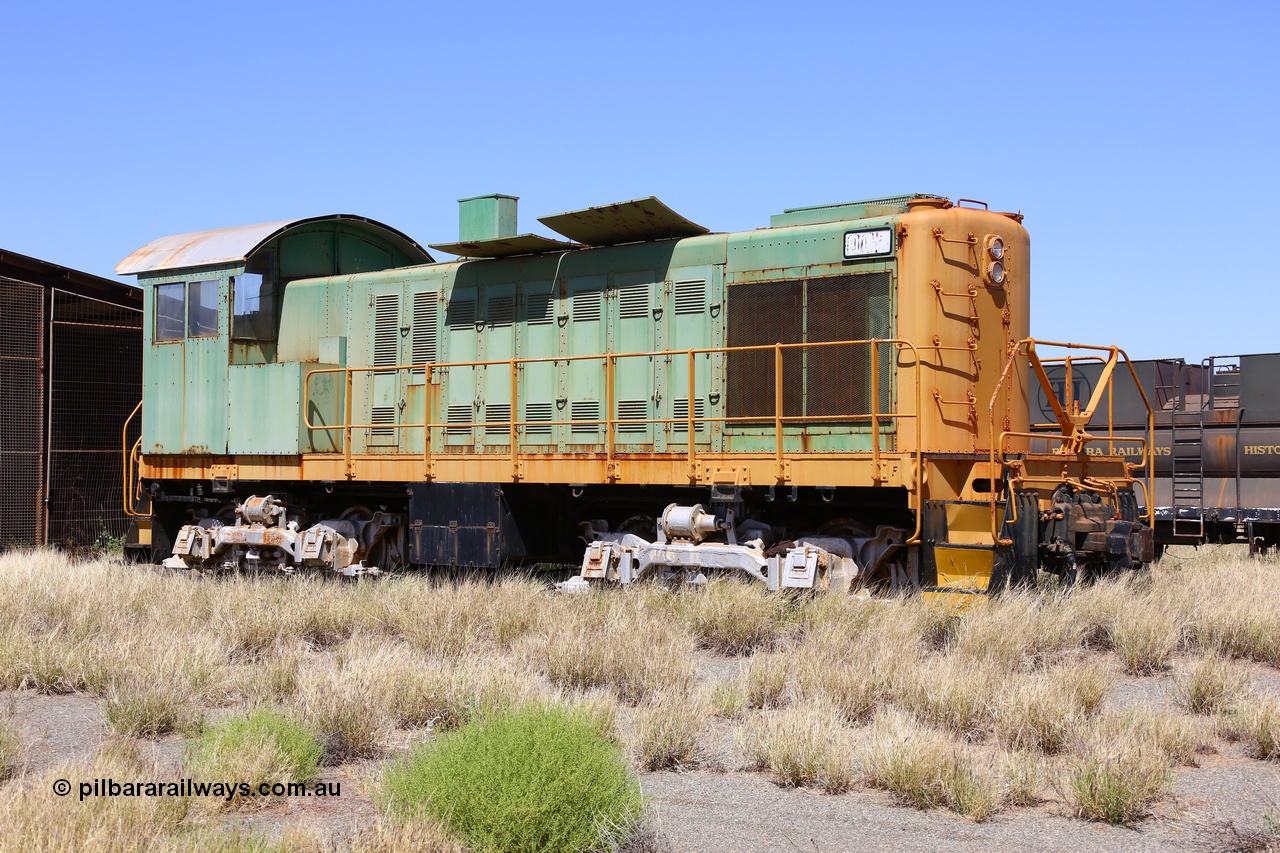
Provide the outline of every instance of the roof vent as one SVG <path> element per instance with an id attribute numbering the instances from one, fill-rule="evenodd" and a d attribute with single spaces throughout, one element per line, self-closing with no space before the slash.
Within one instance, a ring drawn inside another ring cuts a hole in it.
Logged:
<path id="1" fill-rule="evenodd" d="M 517 197 L 500 194 L 491 194 L 459 200 L 459 242 L 470 242 L 513 237 L 517 235 Z"/>

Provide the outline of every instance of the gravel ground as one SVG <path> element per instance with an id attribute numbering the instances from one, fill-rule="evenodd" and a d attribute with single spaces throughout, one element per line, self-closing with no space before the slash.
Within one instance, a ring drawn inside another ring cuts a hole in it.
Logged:
<path id="1" fill-rule="evenodd" d="M 1257 831 L 1267 815 L 1280 813 L 1280 764 L 1249 759 L 1236 745 L 1224 744 L 1219 752 L 1202 757 L 1200 768 L 1178 768 L 1174 794 L 1154 806 L 1154 816 L 1128 829 L 1072 818 L 1048 786 L 1049 801 L 1035 808 L 1010 808 L 979 824 L 941 809 L 927 812 L 899 805 L 887 794 L 860 788 L 839 796 L 777 786 L 764 774 L 748 770 L 735 741 L 736 724 L 716 719 L 704 728 L 705 762 L 693 771 L 642 773 L 642 787 L 650 801 L 661 846 L 672 851 L 892 851 L 938 850 L 943 851 L 1158 851 L 1243 849 L 1227 827 Z M 0 696 L 0 706 L 19 722 L 27 749 L 19 774 L 41 773 L 71 761 L 87 760 L 108 733 L 101 701 L 79 695 L 53 696 L 13 691 Z M 283 800 L 250 814 L 225 819 L 252 831 L 274 836 L 295 823 L 340 838 L 376 815 L 370 782 L 381 762 L 359 762 L 325 770 L 324 779 L 343 783 L 341 800 Z M 1104 700 L 1111 709 L 1170 707 L 1172 676 L 1185 661 L 1175 660 L 1172 672 L 1159 677 L 1119 679 Z M 163 778 L 181 778 L 182 738 L 170 735 L 145 745 Z M 700 679 L 711 680 L 737 675 L 742 662 L 700 654 Z M 1250 677 L 1256 691 L 1280 695 L 1280 671 L 1251 664 Z M 421 735 L 401 732 L 395 745 L 402 748 Z"/>

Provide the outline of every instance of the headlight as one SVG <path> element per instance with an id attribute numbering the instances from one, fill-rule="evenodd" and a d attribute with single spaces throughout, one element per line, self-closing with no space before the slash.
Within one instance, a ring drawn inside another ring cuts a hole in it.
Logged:
<path id="1" fill-rule="evenodd" d="M 1005 275 L 1005 269 L 1003 263 L 996 261 L 990 265 L 988 272 L 988 277 L 990 282 L 995 285 L 1000 286 L 1004 285 Z"/>
<path id="2" fill-rule="evenodd" d="M 987 238 L 987 250 L 991 258 L 996 261 L 1002 260 L 1004 255 L 1005 249 L 1004 243 L 1001 237 L 993 235 Z"/>

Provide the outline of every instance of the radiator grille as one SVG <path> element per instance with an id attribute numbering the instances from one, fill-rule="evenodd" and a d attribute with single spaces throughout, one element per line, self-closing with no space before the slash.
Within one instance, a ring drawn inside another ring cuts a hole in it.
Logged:
<path id="1" fill-rule="evenodd" d="M 414 294 L 413 311 L 412 362 L 417 365 L 436 363 L 438 355 L 438 327 L 437 310 L 438 298 L 436 292 L 420 292 Z M 416 371 L 419 375 L 424 371 Z"/>
<path id="2" fill-rule="evenodd" d="M 687 398 L 678 398 L 673 401 L 673 418 L 678 419 L 673 425 L 673 431 L 688 434 L 689 403 Z M 703 432 L 706 424 L 697 418 L 705 417 L 705 403 L 704 399 L 699 398 L 694 401 L 695 432 Z"/>
<path id="3" fill-rule="evenodd" d="M 675 315 L 687 315 L 702 314 L 705 310 L 705 293 L 706 287 L 704 281 L 683 281 L 675 283 Z"/>
<path id="4" fill-rule="evenodd" d="M 525 406 L 525 415 L 524 419 L 528 422 L 525 427 L 525 434 L 531 436 L 549 436 L 551 432 L 551 427 L 553 404 L 549 402 L 527 402 Z"/>
<path id="5" fill-rule="evenodd" d="M 528 325 L 535 325 L 548 324 L 554 321 L 554 309 L 555 303 L 553 294 L 548 293 L 527 294 L 526 316 Z"/>
<path id="6" fill-rule="evenodd" d="M 600 406 L 599 401 L 590 400 L 586 401 L 572 401 L 571 406 L 571 415 L 570 420 L 574 422 L 570 431 L 577 434 L 594 434 L 598 432 L 600 426 L 594 422 L 599 420 Z M 583 420 L 587 423 L 577 423 Z"/>
<path id="7" fill-rule="evenodd" d="M 728 346 L 771 345 L 777 343 L 814 343 L 889 337 L 888 304 L 891 275 L 887 272 L 736 285 L 728 288 Z M 870 348 L 867 344 L 836 347 L 818 347 L 785 351 L 783 358 L 784 415 L 789 417 L 867 414 L 870 410 Z M 729 353 L 727 360 L 727 410 L 729 417 L 768 418 L 774 415 L 775 352 Z M 883 344 L 880 353 L 880 412 L 889 409 L 891 350 Z"/>
<path id="8" fill-rule="evenodd" d="M 474 299 L 450 301 L 447 314 L 447 321 L 451 330 L 465 330 L 474 328 L 476 317 L 476 305 Z"/>
<path id="9" fill-rule="evenodd" d="M 371 436 L 388 437 L 393 435 L 394 431 L 391 427 L 395 422 L 395 408 L 391 406 L 373 406 L 371 412 L 371 419 L 370 423 L 376 425 L 370 431 Z"/>
<path id="10" fill-rule="evenodd" d="M 619 400 L 618 405 L 616 432 L 620 434 L 644 434 L 648 428 L 646 421 L 648 416 L 648 400 Z"/>
<path id="11" fill-rule="evenodd" d="M 598 321 L 601 317 L 601 291 L 581 291 L 574 294 L 572 298 L 572 309 L 574 322 Z"/>
<path id="12" fill-rule="evenodd" d="M 396 365 L 398 360 L 399 294 L 382 294 L 375 297 L 374 312 L 374 354 L 373 367 L 388 367 Z"/>
<path id="13" fill-rule="evenodd" d="M 514 320 L 514 312 L 515 300 L 513 296 L 504 296 L 488 299 L 487 320 L 488 325 L 493 327 L 510 326 Z"/>
<path id="14" fill-rule="evenodd" d="M 466 426 L 446 426 L 446 435 L 454 435 L 471 436 L 472 406 L 464 404 L 462 405 L 450 405 L 447 409 L 446 420 L 448 424 L 469 424 Z"/>
<path id="15" fill-rule="evenodd" d="M 643 318 L 648 316 L 649 308 L 649 284 L 639 284 L 618 289 L 619 311 L 620 318 Z"/>
<path id="16" fill-rule="evenodd" d="M 492 436 L 509 436 L 510 428 L 511 408 L 510 404 L 488 404 L 485 408 L 485 419 L 486 423 L 485 434 Z"/>

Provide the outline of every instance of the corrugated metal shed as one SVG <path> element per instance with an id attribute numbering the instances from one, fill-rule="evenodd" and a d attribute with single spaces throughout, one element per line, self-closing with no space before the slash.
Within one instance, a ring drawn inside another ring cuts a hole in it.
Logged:
<path id="1" fill-rule="evenodd" d="M 432 257 L 416 242 L 398 230 L 368 218 L 346 214 L 334 214 L 172 235 L 157 239 L 136 250 L 118 264 L 115 271 L 117 275 L 129 275 L 167 270 L 237 263 L 252 255 L 255 250 L 273 238 L 288 230 L 316 222 L 347 220 L 356 222 L 386 238 L 418 263 L 432 263 Z"/>

